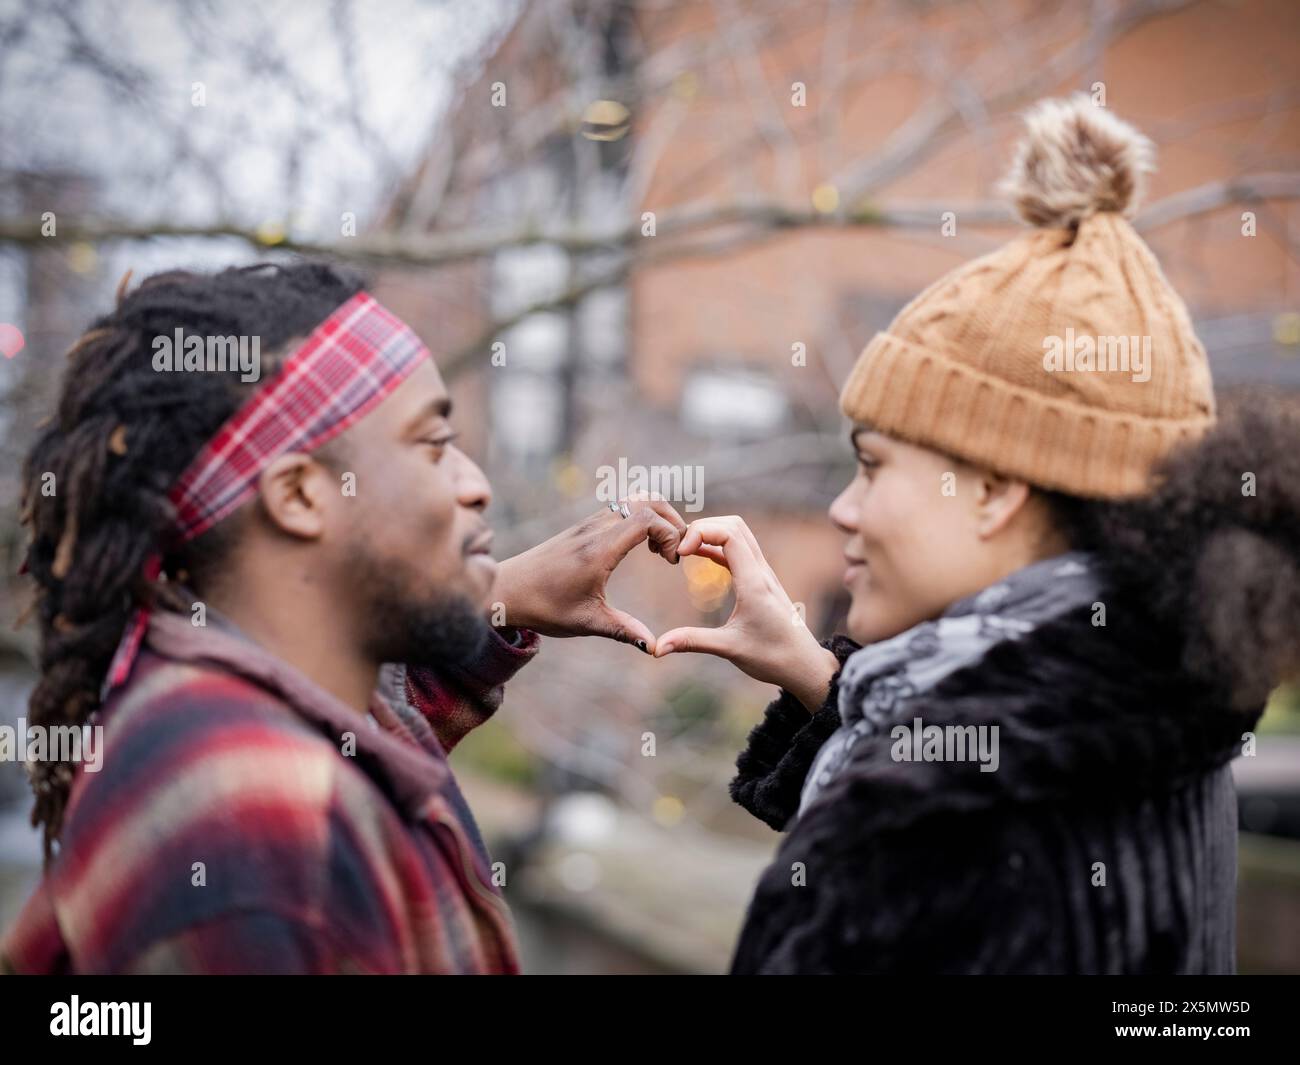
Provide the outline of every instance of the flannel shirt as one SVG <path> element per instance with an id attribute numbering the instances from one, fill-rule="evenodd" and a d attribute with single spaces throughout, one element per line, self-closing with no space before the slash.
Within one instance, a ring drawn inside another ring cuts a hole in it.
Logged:
<path id="1" fill-rule="evenodd" d="M 385 666 L 370 708 L 379 728 L 210 613 L 207 627 L 195 628 L 186 617 L 158 611 L 151 617 L 144 647 L 128 681 L 101 709 L 104 754 L 100 771 L 76 773 L 57 855 L 0 947 L 0 966 L 19 973 L 516 973 L 519 965 L 513 922 L 499 888 L 492 881 L 489 857 L 445 757 L 460 738 L 497 710 L 503 684 L 537 652 L 538 636 L 525 630 L 496 633 L 477 661 L 444 677 L 416 667 Z"/>

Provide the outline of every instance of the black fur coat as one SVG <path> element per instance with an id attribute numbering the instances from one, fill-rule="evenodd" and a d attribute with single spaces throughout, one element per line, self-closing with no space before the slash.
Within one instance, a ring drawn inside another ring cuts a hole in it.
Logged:
<path id="1" fill-rule="evenodd" d="M 786 836 L 756 888 L 733 960 L 734 973 L 1226 973 L 1235 969 L 1236 800 L 1229 763 L 1261 712 L 1231 713 L 1228 698 L 1192 681 L 1179 663 L 1180 646 L 1139 614 L 1111 605 L 1107 626 L 1093 626 L 1091 610 L 1068 614 L 1018 641 L 998 644 L 982 661 L 953 674 L 908 709 L 927 724 L 999 725 L 1000 765 L 983 774 L 975 762 L 895 762 L 888 735 L 856 745 L 845 768 L 819 800 L 796 818 L 802 784 L 818 748 L 839 725 L 837 686 L 814 716 L 783 691 L 751 734 L 730 789 L 736 801 Z M 838 637 L 828 645 L 843 661 L 856 645 Z"/>

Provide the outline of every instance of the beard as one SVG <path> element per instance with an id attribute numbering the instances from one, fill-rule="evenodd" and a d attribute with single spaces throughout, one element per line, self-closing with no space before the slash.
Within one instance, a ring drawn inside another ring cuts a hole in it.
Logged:
<path id="1" fill-rule="evenodd" d="M 365 644 L 368 655 L 382 662 L 403 663 L 437 670 L 464 667 L 479 655 L 491 637 L 491 626 L 469 599 L 460 595 L 435 593 L 418 596 L 411 589 L 419 588 L 426 578 L 389 559 L 379 559 L 362 546 L 354 556 L 361 595 L 366 604 L 364 613 L 368 620 Z"/>

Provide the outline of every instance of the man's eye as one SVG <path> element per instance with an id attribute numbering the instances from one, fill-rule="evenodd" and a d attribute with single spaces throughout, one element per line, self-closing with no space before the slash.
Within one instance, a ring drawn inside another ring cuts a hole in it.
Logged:
<path id="1" fill-rule="evenodd" d="M 861 468 L 868 474 L 875 472 L 880 465 L 878 460 L 867 455 L 859 454 L 857 460 Z"/>
<path id="2" fill-rule="evenodd" d="M 457 439 L 459 434 L 453 433 L 434 438 L 425 438 L 419 442 L 436 449 L 437 455 L 440 458 L 446 447 L 452 443 Z"/>

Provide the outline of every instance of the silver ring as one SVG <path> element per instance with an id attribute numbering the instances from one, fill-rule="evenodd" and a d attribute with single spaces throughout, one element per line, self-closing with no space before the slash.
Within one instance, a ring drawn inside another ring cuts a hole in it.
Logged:
<path id="1" fill-rule="evenodd" d="M 608 504 L 609 508 L 612 512 L 619 513 L 623 519 L 630 518 L 630 510 L 626 502 L 621 502 L 617 504 L 612 502 Z"/>

